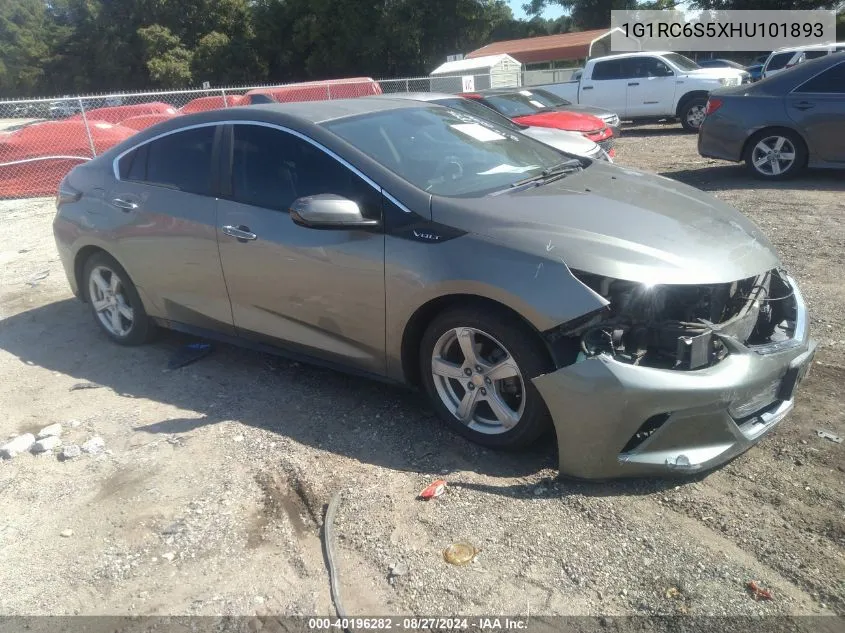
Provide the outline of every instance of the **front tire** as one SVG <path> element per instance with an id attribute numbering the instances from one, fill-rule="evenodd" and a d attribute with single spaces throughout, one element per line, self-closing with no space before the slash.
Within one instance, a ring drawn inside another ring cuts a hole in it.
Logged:
<path id="1" fill-rule="evenodd" d="M 516 317 L 502 310 L 478 306 L 451 308 L 436 317 L 423 335 L 420 352 L 422 381 L 433 408 L 453 430 L 474 442 L 490 448 L 517 449 L 530 445 L 550 427 L 551 417 L 542 398 L 530 380 L 554 368 L 545 349 L 535 333 Z"/>
<path id="2" fill-rule="evenodd" d="M 103 252 L 93 254 L 86 262 L 83 271 L 84 290 L 95 321 L 110 339 L 119 344 L 129 346 L 139 345 L 148 341 L 153 333 L 154 327 L 145 311 L 139 295 L 129 276 L 115 259 Z"/>
<path id="3" fill-rule="evenodd" d="M 787 129 L 770 129 L 759 132 L 752 137 L 747 144 L 744 159 L 748 170 L 757 178 L 774 181 L 787 179 L 796 175 L 805 167 L 807 160 L 807 150 L 803 140 L 797 133 Z"/>
<path id="4" fill-rule="evenodd" d="M 680 114 L 680 119 L 682 127 L 686 130 L 692 132 L 698 132 L 699 129 L 705 117 L 707 98 L 701 97 L 696 97 L 688 100 L 681 109 Z"/>

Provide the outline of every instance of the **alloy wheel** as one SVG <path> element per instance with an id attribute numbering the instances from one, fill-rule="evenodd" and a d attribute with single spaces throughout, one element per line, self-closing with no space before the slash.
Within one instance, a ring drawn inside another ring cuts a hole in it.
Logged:
<path id="1" fill-rule="evenodd" d="M 690 108 L 689 109 L 686 114 L 686 122 L 693 128 L 699 128 L 705 119 L 705 105 L 697 105 Z"/>
<path id="2" fill-rule="evenodd" d="M 126 295 L 124 285 L 119 276 L 115 271 L 103 265 L 99 265 L 92 269 L 89 278 L 89 296 L 96 314 L 101 323 L 106 330 L 117 337 L 126 337 L 132 329 L 135 315 Z"/>
<path id="3" fill-rule="evenodd" d="M 522 373 L 514 358 L 500 342 L 485 332 L 471 327 L 458 327 L 444 332 L 433 347 L 431 362 L 431 371 L 435 388 L 443 404 L 456 419 L 469 428 L 478 432 L 491 435 L 506 433 L 519 423 L 525 408 L 525 384 Z"/>
<path id="4" fill-rule="evenodd" d="M 765 176 L 778 176 L 791 170 L 796 160 L 796 149 L 791 140 L 778 134 L 761 139 L 752 149 L 751 161 L 756 171 Z"/>

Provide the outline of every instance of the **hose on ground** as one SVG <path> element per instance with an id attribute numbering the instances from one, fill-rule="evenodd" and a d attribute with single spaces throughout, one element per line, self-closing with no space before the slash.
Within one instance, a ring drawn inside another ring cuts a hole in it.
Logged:
<path id="1" fill-rule="evenodd" d="M 326 561 L 329 573 L 331 595 L 338 617 L 342 619 L 348 618 L 341 599 L 339 578 L 335 562 L 334 539 L 334 520 L 340 500 L 341 492 L 339 491 L 334 494 L 329 503 L 327 508 L 323 526 L 324 540 L 324 546 Z M 344 629 L 348 633 L 349 629 Z"/>

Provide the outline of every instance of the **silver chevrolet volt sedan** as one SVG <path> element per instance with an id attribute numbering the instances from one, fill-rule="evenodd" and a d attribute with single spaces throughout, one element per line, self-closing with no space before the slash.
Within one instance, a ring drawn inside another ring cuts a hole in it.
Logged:
<path id="1" fill-rule="evenodd" d="M 70 173 L 59 187 L 54 233 L 71 288 L 86 303 L 105 336 L 122 345 L 148 342 L 156 327 L 173 328 L 418 387 L 426 392 L 435 411 L 456 431 L 487 447 L 523 447 L 554 428 L 562 473 L 588 479 L 712 469 L 750 447 L 785 418 L 815 350 L 801 293 L 758 228 L 732 208 L 696 189 L 656 176 L 568 154 L 473 115 L 428 103 L 382 97 L 378 98 L 250 106 L 183 116 L 147 129 Z"/>

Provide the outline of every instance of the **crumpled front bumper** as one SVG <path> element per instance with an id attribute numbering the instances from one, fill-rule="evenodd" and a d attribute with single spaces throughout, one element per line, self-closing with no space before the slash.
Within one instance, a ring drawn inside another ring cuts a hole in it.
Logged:
<path id="1" fill-rule="evenodd" d="M 733 342 L 729 355 L 716 365 L 701 370 L 681 371 L 650 368 L 619 362 L 604 353 L 536 378 L 533 382 L 546 402 L 556 429 L 561 474 L 578 478 L 607 479 L 620 477 L 694 473 L 708 470 L 721 465 L 750 448 L 777 425 L 792 409 L 795 388 L 805 376 L 814 355 L 816 344 L 810 339 L 806 307 L 794 281 L 787 278 L 794 292 L 796 319 L 793 338 L 772 345 L 749 347 Z M 642 440 L 632 440 L 639 434 L 648 436 Z"/>

